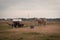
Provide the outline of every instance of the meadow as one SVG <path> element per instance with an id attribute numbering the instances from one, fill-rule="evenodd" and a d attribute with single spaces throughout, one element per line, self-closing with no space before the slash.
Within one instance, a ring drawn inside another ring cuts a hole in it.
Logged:
<path id="1" fill-rule="evenodd" d="M 26 21 L 23 23 L 26 25 L 22 28 L 11 28 L 13 27 L 7 24 L 6 25 L 6 21 L 0 21 L 0 40 L 60 40 L 60 22 L 48 22 L 48 24 L 46 25 L 38 25 L 37 22 L 31 21 Z M 31 30 L 30 25 L 34 25 L 34 28 L 32 29 Z M 10 21 L 9 22 L 10 24 Z"/>

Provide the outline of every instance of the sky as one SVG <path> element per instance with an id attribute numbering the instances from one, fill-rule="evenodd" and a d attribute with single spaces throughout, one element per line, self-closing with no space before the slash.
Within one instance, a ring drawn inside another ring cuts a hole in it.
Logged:
<path id="1" fill-rule="evenodd" d="M 35 17 L 42 18 L 60 18 L 60 0 L 0 0 L 0 18 L 31 18 Z"/>

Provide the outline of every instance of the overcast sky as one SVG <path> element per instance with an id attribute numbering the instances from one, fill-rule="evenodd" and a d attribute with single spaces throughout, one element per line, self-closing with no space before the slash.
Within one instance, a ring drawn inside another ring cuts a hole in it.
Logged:
<path id="1" fill-rule="evenodd" d="M 24 17 L 29 18 L 37 17 L 40 18 L 42 17 L 47 18 L 60 18 L 60 0 L 0 0 L 0 18 L 13 18 L 18 17 L 16 18 L 20 17 L 21 18 L 26 18 Z"/>

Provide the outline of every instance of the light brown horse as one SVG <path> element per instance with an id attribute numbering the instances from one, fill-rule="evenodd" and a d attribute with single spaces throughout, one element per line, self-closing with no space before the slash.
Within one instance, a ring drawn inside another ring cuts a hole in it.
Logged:
<path id="1" fill-rule="evenodd" d="M 39 18 L 41 19 L 35 18 L 35 21 L 39 22 L 38 23 L 38 25 L 46 25 L 47 24 L 47 20 L 44 18 Z"/>

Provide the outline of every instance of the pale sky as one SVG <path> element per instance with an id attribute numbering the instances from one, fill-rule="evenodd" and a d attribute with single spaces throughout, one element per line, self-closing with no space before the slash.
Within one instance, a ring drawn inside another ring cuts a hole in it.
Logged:
<path id="1" fill-rule="evenodd" d="M 42 18 L 40 17 L 47 18 L 60 18 L 60 0 L 0 0 L 0 18 L 13 18 L 17 17 L 18 19 L 18 17 L 23 18 L 31 18 L 35 17 Z"/>

